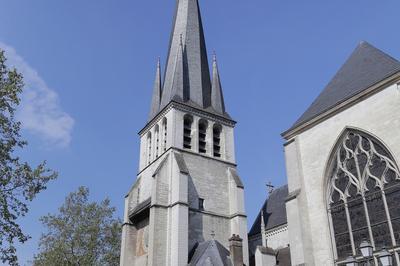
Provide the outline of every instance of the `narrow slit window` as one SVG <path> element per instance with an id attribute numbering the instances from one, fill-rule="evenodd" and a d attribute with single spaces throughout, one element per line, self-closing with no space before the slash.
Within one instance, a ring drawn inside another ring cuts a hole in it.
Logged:
<path id="1" fill-rule="evenodd" d="M 184 135 L 183 144 L 184 148 L 187 149 L 191 149 L 192 147 L 192 128 L 193 118 L 189 115 L 185 115 L 184 120 L 184 132 L 183 137 Z"/>
<path id="2" fill-rule="evenodd" d="M 199 198 L 198 201 L 199 205 L 198 208 L 201 212 L 202 211 L 204 210 L 204 201 L 206 201 L 202 198 Z"/>
<path id="3" fill-rule="evenodd" d="M 213 153 L 214 157 L 220 158 L 221 156 L 221 134 L 222 128 L 219 124 L 215 124 L 213 128 Z"/>

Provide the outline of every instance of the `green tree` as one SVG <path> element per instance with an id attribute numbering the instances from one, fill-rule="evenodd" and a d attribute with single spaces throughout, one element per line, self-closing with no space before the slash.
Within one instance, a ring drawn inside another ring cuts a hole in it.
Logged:
<path id="1" fill-rule="evenodd" d="M 47 232 L 42 235 L 39 245 L 39 254 L 35 256 L 33 265 L 119 265 L 119 260 L 121 233 L 121 220 L 114 218 L 115 208 L 111 207 L 109 199 L 105 199 L 101 203 L 89 202 L 89 190 L 81 186 L 77 191 L 68 195 L 64 203 L 59 209 L 59 213 L 55 215 L 48 215 L 41 218 L 41 222 L 47 227 Z"/>
<path id="2" fill-rule="evenodd" d="M 11 265 L 18 265 L 15 244 L 17 242 L 23 243 L 29 239 L 29 236 L 23 232 L 18 222 L 18 218 L 26 215 L 28 211 L 28 203 L 33 200 L 38 193 L 45 189 L 48 181 L 56 178 L 57 174 L 46 168 L 45 162 L 33 169 L 28 163 L 22 161 L 16 154 L 18 150 L 23 148 L 27 145 L 26 141 L 22 140 L 20 133 L 21 124 L 15 118 L 15 113 L 20 101 L 19 97 L 24 87 L 22 75 L 18 73 L 16 69 L 9 69 L 6 65 L 6 59 L 3 51 L 0 48 L 0 260 Z"/>

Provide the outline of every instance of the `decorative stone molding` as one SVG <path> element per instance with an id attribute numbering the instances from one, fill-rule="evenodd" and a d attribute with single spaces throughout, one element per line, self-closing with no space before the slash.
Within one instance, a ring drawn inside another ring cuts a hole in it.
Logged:
<path id="1" fill-rule="evenodd" d="M 279 234 L 288 230 L 288 225 L 286 224 L 281 226 L 280 226 L 266 232 L 266 237 L 268 238 L 275 235 Z"/>

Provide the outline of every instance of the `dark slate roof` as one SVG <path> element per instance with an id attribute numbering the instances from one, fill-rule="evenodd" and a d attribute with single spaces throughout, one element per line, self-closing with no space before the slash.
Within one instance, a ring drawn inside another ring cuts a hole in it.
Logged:
<path id="1" fill-rule="evenodd" d="M 189 266 L 198 266 L 205 265 L 206 260 L 209 258 L 212 265 L 219 266 L 232 266 L 230 258 L 230 252 L 221 244 L 215 240 L 211 240 L 200 243 L 197 247 L 190 261 Z"/>
<path id="2" fill-rule="evenodd" d="M 377 83 L 400 71 L 400 62 L 366 42 L 361 42 L 338 72 L 325 88 L 322 92 L 306 111 L 294 124 L 288 131 L 292 130 L 337 105 L 365 90 Z"/>
<path id="3" fill-rule="evenodd" d="M 263 209 L 264 215 L 264 221 L 266 230 L 272 229 L 278 226 L 282 225 L 287 224 L 286 207 L 285 201 L 288 195 L 288 186 L 286 185 L 281 187 L 274 190 L 266 200 L 261 209 L 249 233 L 249 237 L 250 236 L 256 235 L 261 233 L 261 212 Z"/>
<path id="4" fill-rule="evenodd" d="M 150 207 L 151 203 L 151 197 L 146 200 L 140 203 L 129 213 L 129 217 L 131 218 L 138 215 Z"/>

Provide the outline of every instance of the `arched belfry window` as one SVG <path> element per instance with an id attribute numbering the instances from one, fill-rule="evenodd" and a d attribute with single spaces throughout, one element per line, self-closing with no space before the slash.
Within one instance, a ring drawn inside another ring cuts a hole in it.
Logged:
<path id="1" fill-rule="evenodd" d="M 155 158 L 158 158 L 160 154 L 160 132 L 159 125 L 156 125 L 155 130 L 155 137 L 156 141 L 155 146 Z"/>
<path id="2" fill-rule="evenodd" d="M 206 153 L 207 151 L 207 140 L 206 142 L 207 134 L 208 122 L 205 120 L 201 119 L 199 122 L 198 129 L 198 141 L 199 153 Z"/>
<path id="3" fill-rule="evenodd" d="M 147 155 L 148 165 L 150 165 L 152 156 L 152 135 L 150 131 L 147 135 Z"/>
<path id="4" fill-rule="evenodd" d="M 400 245 L 400 175 L 398 167 L 393 157 L 385 146 L 380 141 L 366 133 L 356 130 L 346 130 L 338 142 L 331 156 L 330 164 L 327 172 L 328 176 L 328 213 L 331 227 L 332 239 L 336 253 L 337 260 L 342 261 L 349 256 L 360 257 L 360 243 L 367 240 L 373 247 L 375 253 L 384 248 L 388 249 L 393 255 L 394 261 L 398 263 L 398 255 L 394 249 Z"/>
<path id="5" fill-rule="evenodd" d="M 163 132 L 163 146 L 162 150 L 165 152 L 167 148 L 167 128 L 168 130 L 167 125 L 167 118 L 163 118 L 162 124 Z"/>
<path id="6" fill-rule="evenodd" d="M 216 157 L 220 158 L 221 156 L 221 138 L 222 126 L 219 124 L 215 124 L 213 127 L 213 153 L 214 157 Z"/>
<path id="7" fill-rule="evenodd" d="M 183 141 L 183 145 L 185 149 L 191 149 L 192 147 L 192 131 L 193 117 L 190 115 L 185 115 L 184 118 L 184 124 Z"/>

